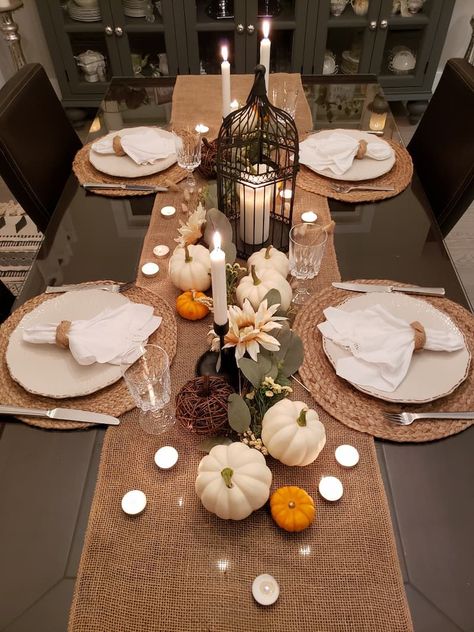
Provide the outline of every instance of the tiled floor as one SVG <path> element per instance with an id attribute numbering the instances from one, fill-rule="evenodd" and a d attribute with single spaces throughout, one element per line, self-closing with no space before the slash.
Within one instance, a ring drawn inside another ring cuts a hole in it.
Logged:
<path id="1" fill-rule="evenodd" d="M 448 236 L 445 241 L 447 247 L 472 306 L 474 306 L 474 202 Z M 401 103 L 394 103 L 392 106 L 393 113 L 405 145 L 409 142 L 417 126 L 410 125 L 404 111 Z M 0 177 L 0 202 L 6 202 L 10 200 L 12 196 Z M 86 131 L 79 135 L 84 136 L 85 141 Z"/>

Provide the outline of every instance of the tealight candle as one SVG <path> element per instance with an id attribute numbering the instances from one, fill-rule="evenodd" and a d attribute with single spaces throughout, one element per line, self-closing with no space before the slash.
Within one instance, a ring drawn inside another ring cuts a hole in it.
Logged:
<path id="1" fill-rule="evenodd" d="M 209 132 L 209 127 L 203 124 L 197 124 L 194 130 L 200 134 L 205 134 Z"/>
<path id="2" fill-rule="evenodd" d="M 169 254 L 170 250 L 169 247 L 163 244 L 162 244 L 155 246 L 153 249 L 153 253 L 156 257 L 160 258 L 165 257 Z"/>
<path id="3" fill-rule="evenodd" d="M 280 590 L 277 581 L 270 574 L 261 574 L 255 578 L 252 584 L 252 593 L 255 600 L 262 605 L 271 605 L 278 599 Z"/>
<path id="4" fill-rule="evenodd" d="M 162 469 L 169 469 L 173 467 L 176 463 L 178 459 L 178 451 L 174 447 L 170 446 L 164 446 L 155 453 L 154 460 L 157 466 Z"/>
<path id="5" fill-rule="evenodd" d="M 147 501 L 145 494 L 139 490 L 131 490 L 124 495 L 121 502 L 121 505 L 124 512 L 130 515 L 137 515 L 143 511 L 146 505 Z"/>
<path id="6" fill-rule="evenodd" d="M 239 107 L 239 102 L 235 99 L 231 101 L 230 105 L 231 111 L 234 111 L 238 109 Z"/>
<path id="7" fill-rule="evenodd" d="M 303 213 L 302 212 L 301 218 L 302 222 L 307 223 L 313 223 L 317 221 L 318 217 L 318 216 L 315 212 L 311 211 L 307 211 Z"/>
<path id="8" fill-rule="evenodd" d="M 355 466 L 359 461 L 359 454 L 358 450 L 354 447 L 350 445 L 339 445 L 335 451 L 335 457 L 337 462 L 342 466 L 347 468 L 351 468 Z"/>
<path id="9" fill-rule="evenodd" d="M 288 200 L 292 198 L 293 194 L 292 190 L 290 189 L 282 189 L 279 194 L 281 198 Z"/>
<path id="10" fill-rule="evenodd" d="M 153 262 L 148 262 L 144 264 L 143 264 L 141 269 L 142 273 L 145 277 L 151 278 L 156 276 L 159 271 L 159 265 Z"/>
<path id="11" fill-rule="evenodd" d="M 163 217 L 167 217 L 168 218 L 173 217 L 176 213 L 176 208 L 172 206 L 165 206 L 161 208 L 160 212 Z"/>
<path id="12" fill-rule="evenodd" d="M 332 502 L 339 500 L 343 494 L 343 486 L 341 482 L 338 478 L 330 476 L 322 478 L 319 483 L 318 489 L 321 496 L 325 499 Z"/>

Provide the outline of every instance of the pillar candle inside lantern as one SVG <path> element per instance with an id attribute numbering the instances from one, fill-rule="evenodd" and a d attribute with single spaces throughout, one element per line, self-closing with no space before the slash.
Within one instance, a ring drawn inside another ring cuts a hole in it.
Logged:
<path id="1" fill-rule="evenodd" d="M 248 184 L 238 184 L 238 191 L 240 206 L 240 237 L 243 242 L 249 244 L 260 244 L 266 241 L 269 236 L 270 222 L 270 211 L 273 205 L 274 193 L 274 184 L 261 185 L 260 180 L 257 175 L 250 177 Z M 266 173 L 269 169 L 266 164 L 253 165 L 260 175 Z"/>

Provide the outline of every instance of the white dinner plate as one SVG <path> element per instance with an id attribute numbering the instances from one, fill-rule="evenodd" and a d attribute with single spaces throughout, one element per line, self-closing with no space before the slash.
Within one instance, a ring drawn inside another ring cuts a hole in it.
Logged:
<path id="1" fill-rule="evenodd" d="M 350 382 L 358 390 L 385 401 L 403 403 L 425 403 L 446 396 L 455 390 L 467 378 L 471 357 L 469 350 L 467 346 L 455 352 L 439 352 L 424 350 L 414 353 L 405 380 L 392 392 L 387 392 Z M 427 302 L 397 292 L 392 294 L 386 293 L 367 293 L 348 299 L 336 307 L 348 312 L 367 308 L 379 304 L 395 316 L 408 322 L 419 321 L 424 327 L 449 332 L 454 332 L 464 337 L 461 331 L 447 315 Z M 348 350 L 323 337 L 323 349 L 334 368 L 339 359 L 351 355 Z"/>
<path id="2" fill-rule="evenodd" d="M 142 177 L 163 171 L 173 165 L 176 161 L 176 154 L 172 153 L 168 157 L 157 160 L 154 164 L 139 165 L 128 156 L 119 156 L 112 154 L 101 154 L 96 152 L 91 148 L 89 155 L 89 160 L 94 167 L 105 174 L 120 177 L 133 178 Z M 146 128 L 141 127 L 139 128 L 127 128 L 117 131 L 112 132 L 103 138 L 118 136 L 124 136 Z M 164 134 L 172 134 L 164 130 L 159 130 Z"/>
<path id="3" fill-rule="evenodd" d="M 121 294 L 95 289 L 68 292 L 42 303 L 36 308 L 25 315 L 11 335 L 6 353 L 6 361 L 11 377 L 27 391 L 38 395 L 59 398 L 82 396 L 95 392 L 121 379 L 121 366 L 95 363 L 87 366 L 79 365 L 69 351 L 52 344 L 33 344 L 24 341 L 22 337 L 24 329 L 37 324 L 58 322 L 62 320 L 90 319 L 106 308 L 116 308 L 128 302 L 127 298 Z"/>
<path id="4" fill-rule="evenodd" d="M 317 170 L 309 165 L 305 165 L 310 169 L 319 174 L 335 180 L 352 181 L 358 181 L 371 179 L 379 177 L 390 171 L 395 163 L 395 154 L 392 149 L 392 155 L 388 158 L 384 160 L 377 160 L 366 157 L 360 160 L 355 158 L 349 170 L 342 175 L 336 175 L 329 169 Z M 324 130 L 316 133 L 319 138 L 325 138 L 336 132 L 354 137 L 358 140 L 364 140 L 368 143 L 381 142 L 386 142 L 373 135 L 359 130 L 341 129 L 334 129 L 332 130 Z"/>

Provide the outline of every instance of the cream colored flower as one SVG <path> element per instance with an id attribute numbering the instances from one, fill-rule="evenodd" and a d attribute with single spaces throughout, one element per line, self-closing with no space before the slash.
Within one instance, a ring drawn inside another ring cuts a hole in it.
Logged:
<path id="1" fill-rule="evenodd" d="M 180 236 L 174 240 L 181 246 L 195 244 L 202 237 L 202 226 L 206 220 L 206 210 L 200 202 L 195 211 L 189 216 L 188 221 L 184 224 L 180 219 L 180 226 L 178 229 Z"/>
<path id="2" fill-rule="evenodd" d="M 247 298 L 242 308 L 234 305 L 228 307 L 229 323 L 229 331 L 226 335 L 224 348 L 235 347 L 236 360 L 242 358 L 247 352 L 253 360 L 257 361 L 261 346 L 270 351 L 277 351 L 280 347 L 279 341 L 273 336 L 269 335 L 269 331 L 280 329 L 282 325 L 277 321 L 286 320 L 285 317 L 273 316 L 280 306 L 278 304 L 268 307 L 267 299 L 261 302 L 256 312 Z M 213 339 L 211 349 L 215 351 L 219 350 L 219 339 L 212 330 Z"/>

